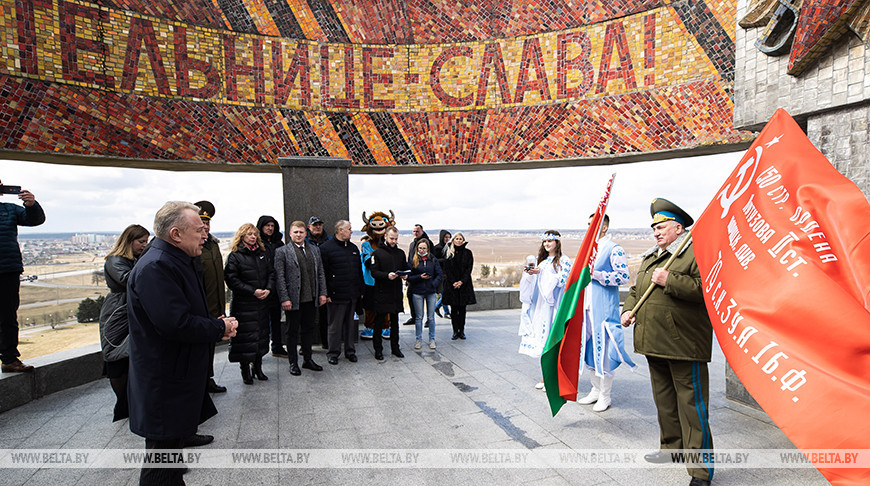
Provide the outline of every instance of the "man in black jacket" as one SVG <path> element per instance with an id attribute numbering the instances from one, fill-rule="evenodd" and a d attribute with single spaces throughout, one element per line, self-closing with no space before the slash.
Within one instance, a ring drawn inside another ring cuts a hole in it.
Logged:
<path id="1" fill-rule="evenodd" d="M 31 372 L 35 368 L 19 361 L 17 312 L 19 307 L 20 277 L 23 271 L 22 257 L 17 237 L 18 231 L 17 226 L 37 226 L 45 222 L 45 214 L 33 194 L 26 190 L 20 190 L 18 197 L 23 201 L 24 207 L 8 203 L 0 203 L 0 359 L 2 359 L 2 372 Z"/>
<path id="2" fill-rule="evenodd" d="M 307 228 L 307 236 L 304 238 L 307 244 L 319 247 L 332 238 L 329 237 L 324 230 L 324 223 L 322 219 L 317 216 L 311 216 L 308 221 Z M 317 309 L 315 316 L 315 321 L 316 331 L 322 348 L 327 350 L 328 334 L 328 325 L 327 306 L 322 306 Z"/>
<path id="3" fill-rule="evenodd" d="M 326 278 L 328 325 L 328 362 L 333 365 L 338 364 L 338 358 L 341 353 L 341 341 L 345 343 L 345 357 L 352 362 L 357 362 L 354 343 L 356 328 L 354 324 L 354 311 L 358 302 L 362 297 L 364 284 L 359 249 L 349 240 L 352 234 L 351 223 L 346 220 L 339 220 L 335 225 L 335 236 L 320 246 L 321 257 Z"/>
<path id="4" fill-rule="evenodd" d="M 271 350 L 273 356 L 287 359 L 288 355 L 283 345 L 281 323 L 281 305 L 278 299 L 276 289 L 273 288 L 266 300 L 270 316 Z M 276 249 L 284 245 L 278 221 L 274 218 L 267 215 L 262 215 L 258 221 L 257 226 L 266 249 L 266 254 L 270 266 L 274 266 L 274 257 Z"/>
<path id="5" fill-rule="evenodd" d="M 398 238 L 398 230 L 392 226 L 386 229 L 383 242 L 366 262 L 375 280 L 374 312 L 375 311 L 374 329 L 381 329 L 385 318 L 389 315 L 391 330 L 390 338 L 392 355 L 401 358 L 405 357 L 399 349 L 399 338 L 398 315 L 403 309 L 402 281 L 407 277 L 396 272 L 408 270 L 407 260 L 404 252 L 397 246 Z M 383 349 L 381 333 L 375 332 L 373 336 L 373 342 L 376 360 L 383 360 Z"/>

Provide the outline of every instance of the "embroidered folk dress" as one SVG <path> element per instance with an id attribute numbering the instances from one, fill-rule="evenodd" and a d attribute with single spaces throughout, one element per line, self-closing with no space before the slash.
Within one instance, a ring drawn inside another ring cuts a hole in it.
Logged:
<path id="1" fill-rule="evenodd" d="M 520 284 L 520 299 L 522 303 L 521 319 L 518 333 L 521 338 L 519 353 L 535 357 L 541 357 L 548 337 L 555 313 L 560 302 L 571 266 L 569 258 L 563 255 L 560 259 L 560 266 L 557 270 L 553 264 L 553 256 L 549 257 L 539 264 L 540 272 L 534 276 L 524 272 Z"/>
<path id="2" fill-rule="evenodd" d="M 601 376 L 611 373 L 623 362 L 633 369 L 636 365 L 625 351 L 624 343 L 623 328 L 620 322 L 619 305 L 619 286 L 629 283 L 629 275 L 626 256 L 623 248 L 611 240 L 607 235 L 599 239 L 599 247 L 592 274 L 592 279 L 586 291 L 582 334 L 585 338 L 581 347 L 581 353 L 587 366 L 594 369 L 596 375 Z"/>

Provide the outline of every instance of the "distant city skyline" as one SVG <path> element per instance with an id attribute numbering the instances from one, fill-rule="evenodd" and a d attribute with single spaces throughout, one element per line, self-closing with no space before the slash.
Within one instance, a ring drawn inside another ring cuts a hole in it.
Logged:
<path id="1" fill-rule="evenodd" d="M 350 174 L 350 221 L 355 232 L 362 226 L 361 212 L 394 210 L 399 229 L 407 231 L 419 223 L 431 234 L 443 228 L 477 230 L 581 229 L 598 202 L 612 173 L 617 173 L 608 211 L 614 228 L 643 228 L 649 225 L 649 204 L 654 197 L 662 197 L 672 200 L 697 218 L 742 157 L 743 152 L 605 166 L 414 174 Z M 278 173 L 179 172 L 108 167 L 87 167 L 4 160 L 0 166 L 0 180 L 7 184 L 19 185 L 33 192 L 46 211 L 47 223 L 35 228 L 19 227 L 20 234 L 45 233 L 88 233 L 119 232 L 129 224 L 136 223 L 151 228 L 155 211 L 167 200 L 211 200 L 217 208 L 212 226 L 213 232 L 230 233 L 246 222 L 256 222 L 260 215 L 267 214 L 280 220 L 283 230 L 282 175 Z M 0 202 L 20 202 L 12 196 L 0 196 Z"/>

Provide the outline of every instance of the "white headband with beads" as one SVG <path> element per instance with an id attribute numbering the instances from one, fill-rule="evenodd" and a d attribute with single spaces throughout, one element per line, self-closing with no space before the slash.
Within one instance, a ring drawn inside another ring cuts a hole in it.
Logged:
<path id="1" fill-rule="evenodd" d="M 552 233 L 543 233 L 541 236 L 541 240 L 544 241 L 556 241 L 560 240 L 560 236 Z"/>

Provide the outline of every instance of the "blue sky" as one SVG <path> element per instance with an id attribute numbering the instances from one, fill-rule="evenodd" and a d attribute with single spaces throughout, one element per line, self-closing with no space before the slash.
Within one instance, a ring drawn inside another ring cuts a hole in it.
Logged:
<path id="1" fill-rule="evenodd" d="M 743 151 L 724 154 L 606 166 L 393 175 L 386 174 L 350 175 L 350 218 L 354 228 L 360 228 L 362 211 L 393 210 L 401 230 L 408 230 L 417 222 L 429 230 L 450 229 L 560 229 L 583 228 L 601 196 L 611 173 L 617 173 L 608 211 L 614 228 L 645 227 L 649 224 L 649 203 L 655 196 L 670 199 L 697 218 L 742 157 Z M 260 215 L 269 214 L 283 222 L 281 174 L 275 173 L 175 172 L 139 169 L 76 166 L 2 160 L 0 164 L 0 180 L 8 184 L 20 185 L 34 193 L 47 212 L 47 223 L 37 228 L 20 228 L 21 233 L 60 232 L 119 231 L 131 223 L 142 224 L 150 229 L 155 211 L 167 200 L 211 200 L 217 207 L 213 227 L 214 232 L 232 232 L 245 222 L 255 222 Z M 12 196 L 2 196 L 0 202 L 15 202 Z"/>

